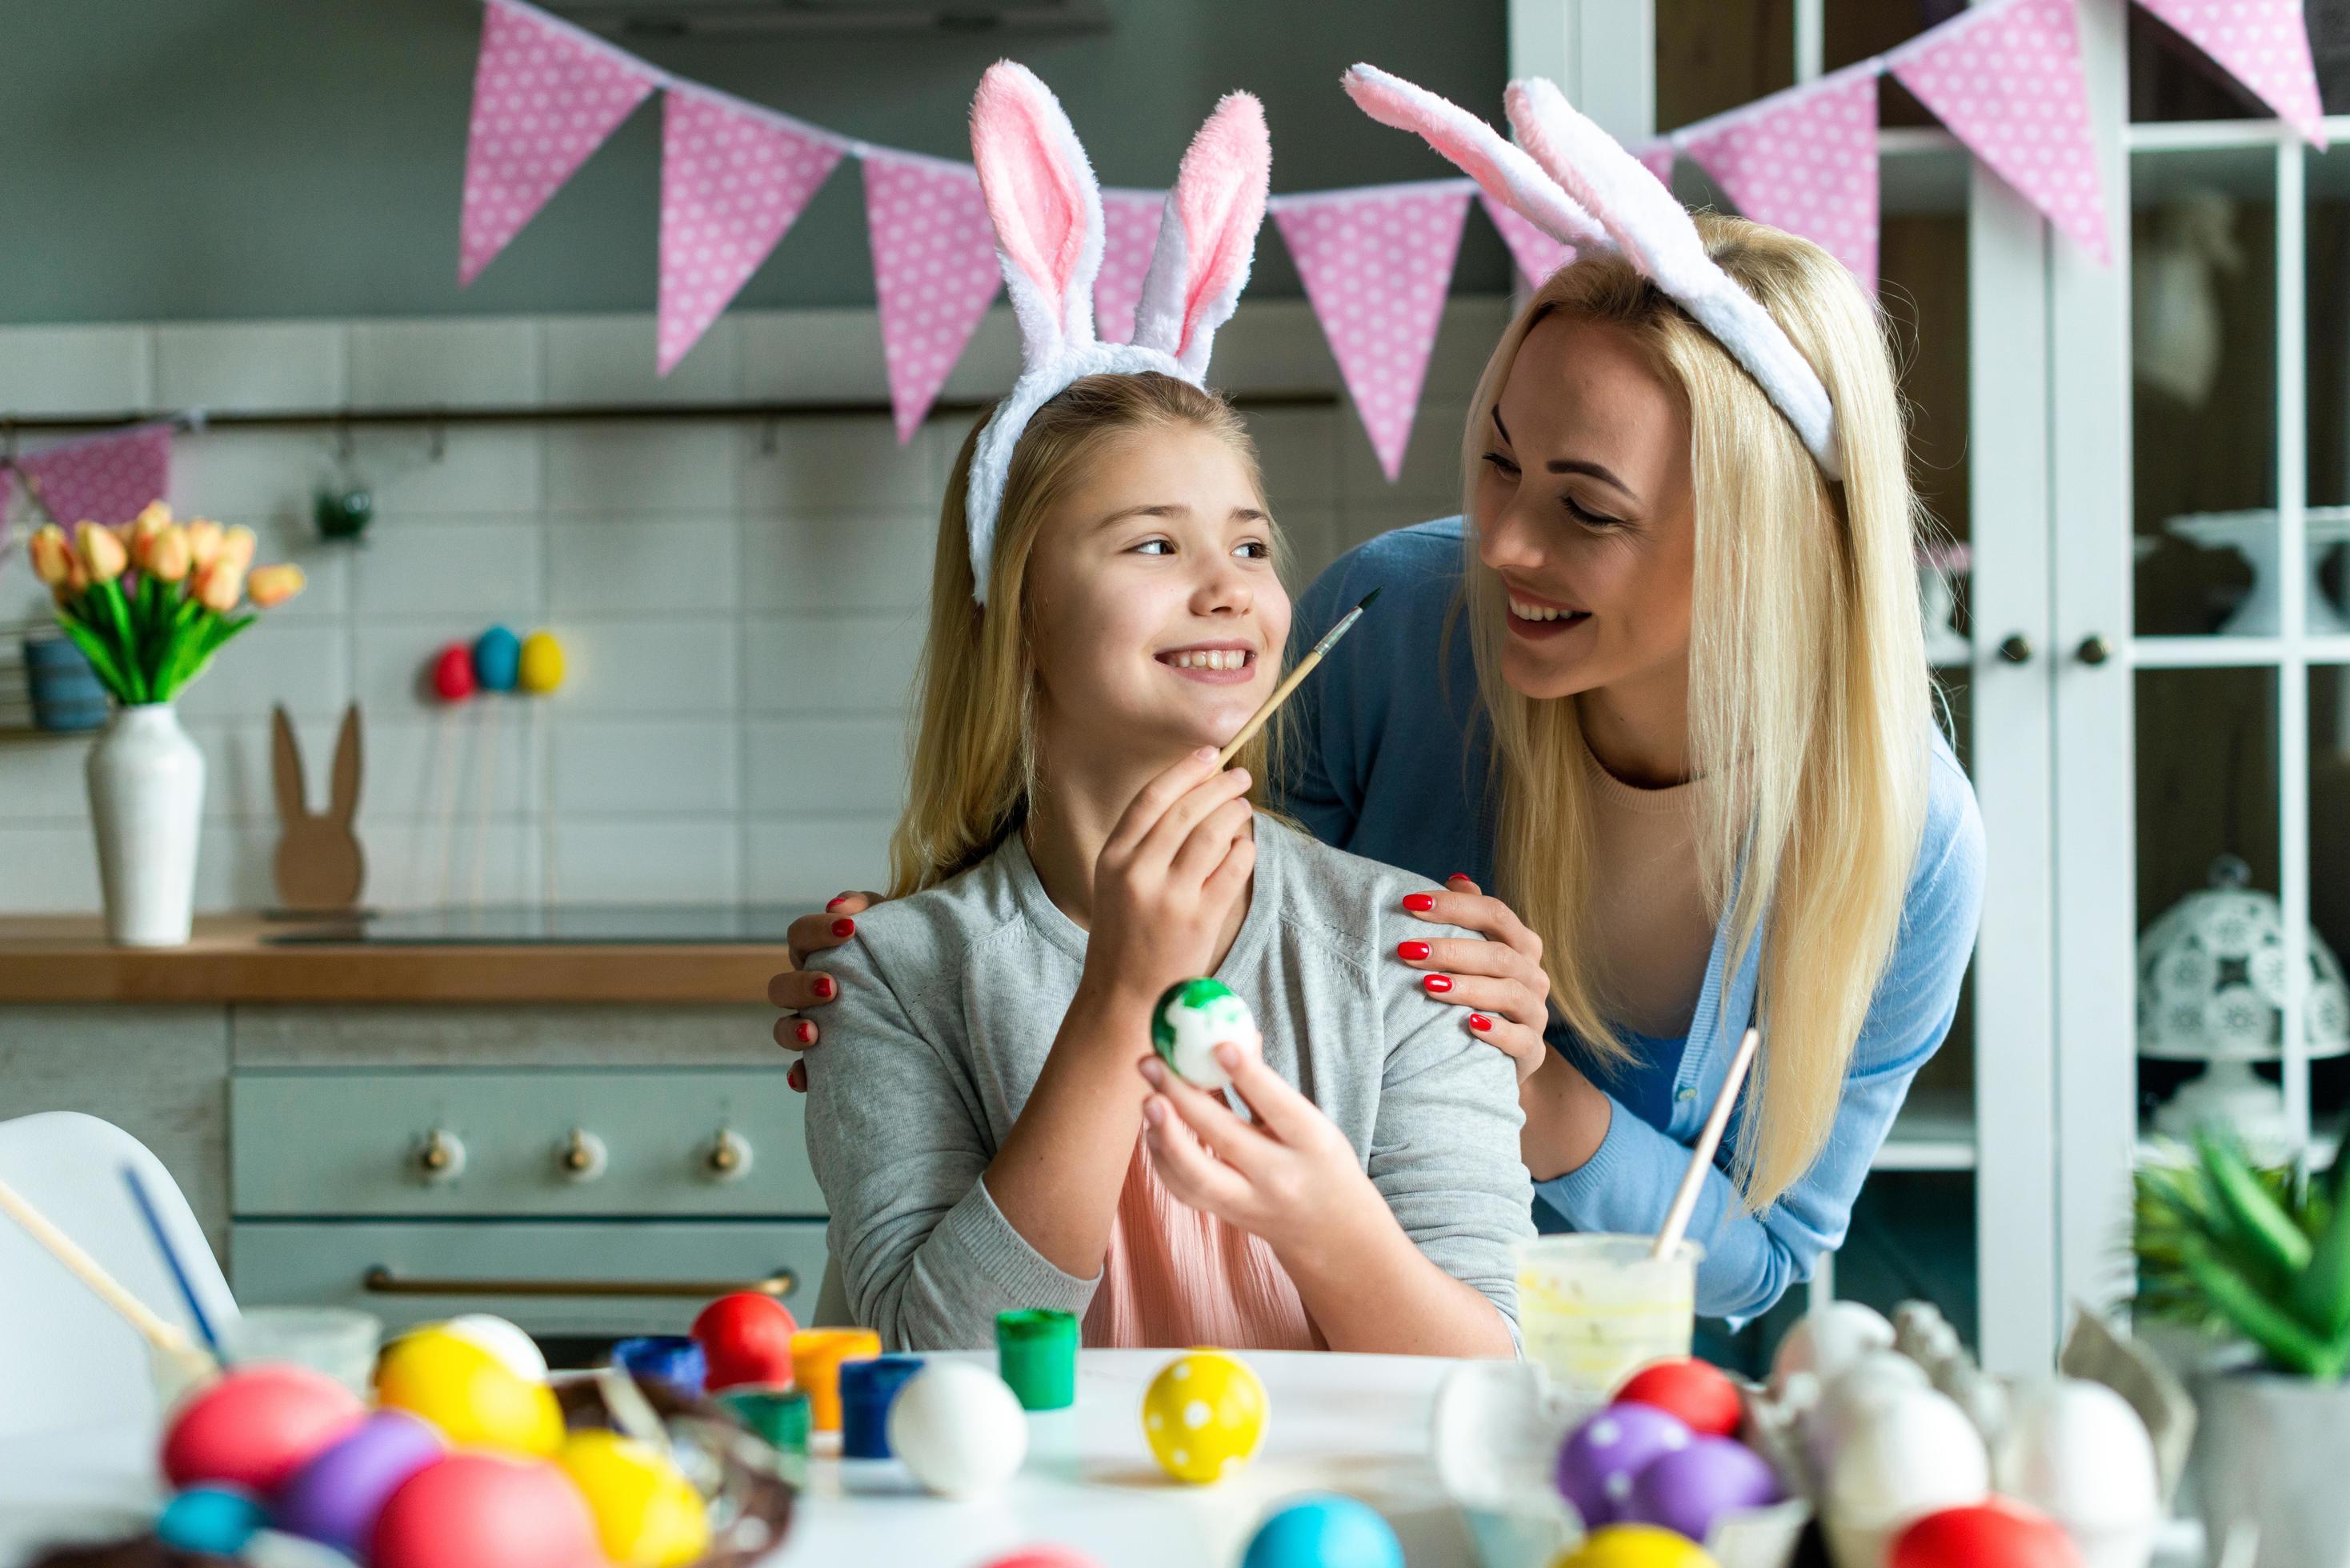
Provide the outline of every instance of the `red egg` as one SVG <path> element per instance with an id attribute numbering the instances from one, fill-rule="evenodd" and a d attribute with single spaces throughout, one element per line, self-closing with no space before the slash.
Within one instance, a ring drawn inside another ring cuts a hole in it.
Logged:
<path id="1" fill-rule="evenodd" d="M 360 1399 L 332 1378 L 300 1366 L 256 1363 L 232 1370 L 190 1396 L 172 1415 L 161 1455 L 164 1473 L 175 1488 L 225 1482 L 262 1495 L 271 1492 L 309 1459 L 355 1428 L 366 1416 Z"/>
<path id="2" fill-rule="evenodd" d="M 2083 1568 L 2084 1558 L 2073 1542 L 2054 1521 L 2008 1499 L 1994 1499 L 1983 1503 L 1942 1510 L 1920 1518 L 1901 1532 L 1887 1558 L 1887 1568 Z"/>
<path id="3" fill-rule="evenodd" d="M 772 1296 L 754 1292 L 739 1292 L 714 1300 L 701 1312 L 691 1325 L 691 1337 L 702 1345 L 707 1366 L 706 1388 L 712 1393 L 738 1386 L 786 1386 L 794 1380 L 789 1342 L 798 1327 L 790 1311 Z"/>
<path id="4" fill-rule="evenodd" d="M 1614 1401 L 1645 1405 L 1674 1415 L 1697 1434 L 1734 1438 L 1742 1420 L 1742 1400 L 1736 1385 L 1724 1372 L 1697 1358 L 1681 1358 L 1651 1364 L 1635 1374 L 1615 1393 Z"/>
<path id="5" fill-rule="evenodd" d="M 376 1519 L 368 1559 L 374 1568 L 604 1568 L 605 1561 L 587 1503 L 572 1482 L 551 1463 L 481 1450 L 454 1452 L 425 1467 L 395 1490 Z"/>
<path id="6" fill-rule="evenodd" d="M 452 702 L 463 701 L 473 695 L 477 687 L 470 646 L 461 643 L 446 646 L 436 656 L 432 671 L 432 682 L 435 692 L 444 701 Z"/>
<path id="7" fill-rule="evenodd" d="M 1039 1545 L 1016 1550 L 1010 1553 L 990 1560 L 982 1568 L 1101 1568 L 1096 1559 L 1074 1549 L 1057 1545 Z"/>

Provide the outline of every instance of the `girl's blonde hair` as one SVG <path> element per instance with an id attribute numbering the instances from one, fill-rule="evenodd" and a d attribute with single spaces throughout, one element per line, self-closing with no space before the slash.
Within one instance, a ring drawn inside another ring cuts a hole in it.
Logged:
<path id="1" fill-rule="evenodd" d="M 890 898 L 903 897 L 938 884 L 980 862 L 1026 818 L 1038 765 L 1032 715 L 1037 679 L 1025 580 L 1037 536 L 1055 508 L 1112 443 L 1131 435 L 1189 427 L 1228 442 L 1263 498 L 1254 446 L 1240 416 L 1222 398 L 1166 374 L 1098 374 L 1079 379 L 1037 410 L 1021 437 L 1009 465 L 994 541 L 986 608 L 975 603 L 964 504 L 973 452 L 989 416 L 983 413 L 962 445 L 941 506 L 927 636 L 920 667 L 910 742 L 912 763 L 909 800 L 890 843 Z M 1253 775 L 1252 798 L 1263 787 L 1266 739 L 1260 733 L 1234 760 Z"/>
<path id="2" fill-rule="evenodd" d="M 1611 890 L 1591 886 L 1591 811 L 1576 702 L 1528 699 L 1503 680 L 1503 590 L 1477 557 L 1472 496 L 1492 411 L 1529 330 L 1555 313 L 1628 331 L 1687 408 L 1696 504 L 1689 712 L 1690 760 L 1700 784 L 1699 854 L 1708 899 L 1732 922 L 1729 974 L 1761 942 L 1756 1015 L 1764 1039 L 1735 1146 L 1736 1176 L 1750 1208 L 1764 1208 L 1805 1173 L 1830 1134 L 1854 1045 L 1893 948 L 1925 815 L 1931 707 L 1914 562 L 1917 504 L 1907 477 L 1903 417 L 1886 339 L 1873 307 L 1841 265 L 1817 245 L 1758 223 L 1700 213 L 1697 223 L 1710 255 L 1778 321 L 1822 378 L 1837 410 L 1846 479 L 1828 483 L 1783 414 L 1721 345 L 1616 252 L 1591 253 L 1554 275 L 1519 312 L 1491 357 L 1470 411 L 1463 454 L 1471 503 L 1466 577 L 1481 692 L 1494 725 L 1501 805 L 1496 849 L 1501 892 L 1541 940 L 1555 1003 L 1576 1033 L 1610 1064 L 1630 1056 L 1606 1020 L 1589 947 Z"/>

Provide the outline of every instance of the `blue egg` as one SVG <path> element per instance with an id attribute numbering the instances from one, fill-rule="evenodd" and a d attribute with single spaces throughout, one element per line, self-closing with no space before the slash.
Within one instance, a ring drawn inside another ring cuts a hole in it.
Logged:
<path id="1" fill-rule="evenodd" d="M 233 1557 L 240 1553 L 266 1521 L 263 1503 L 247 1493 L 227 1487 L 195 1487 L 177 1493 L 165 1506 L 155 1526 L 155 1535 L 163 1544 L 183 1552 Z"/>
<path id="2" fill-rule="evenodd" d="M 484 691 L 508 691 L 515 689 L 518 680 L 522 644 L 515 634 L 503 626 L 493 626 L 477 639 L 473 649 L 473 661 L 477 683 Z"/>
<path id="3" fill-rule="evenodd" d="M 1333 1493 L 1315 1493 L 1292 1500 L 1268 1517 L 1259 1527 L 1245 1551 L 1241 1568 L 1404 1568 L 1405 1558 L 1395 1532 L 1376 1511 L 1353 1497 Z"/>

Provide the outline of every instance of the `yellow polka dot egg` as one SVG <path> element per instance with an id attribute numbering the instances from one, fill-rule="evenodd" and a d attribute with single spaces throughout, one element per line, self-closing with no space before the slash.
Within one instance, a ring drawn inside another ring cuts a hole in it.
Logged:
<path id="1" fill-rule="evenodd" d="M 1174 1478 L 1193 1484 L 1212 1483 L 1246 1464 L 1262 1443 L 1269 1411 L 1265 1389 L 1253 1370 L 1237 1356 L 1211 1349 L 1195 1349 L 1173 1359 L 1154 1377 L 1144 1396 L 1141 1410 L 1144 1436 L 1160 1465 Z"/>

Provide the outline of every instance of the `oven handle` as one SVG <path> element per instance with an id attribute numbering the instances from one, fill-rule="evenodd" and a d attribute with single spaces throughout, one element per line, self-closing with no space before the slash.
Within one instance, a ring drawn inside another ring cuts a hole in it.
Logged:
<path id="1" fill-rule="evenodd" d="M 711 1298 L 744 1292 L 776 1297 L 787 1295 L 799 1286 L 796 1272 L 786 1268 L 753 1280 L 707 1280 L 520 1279 L 449 1278 L 402 1275 L 378 1264 L 366 1272 L 361 1283 L 367 1293 L 383 1295 L 644 1298 Z"/>

